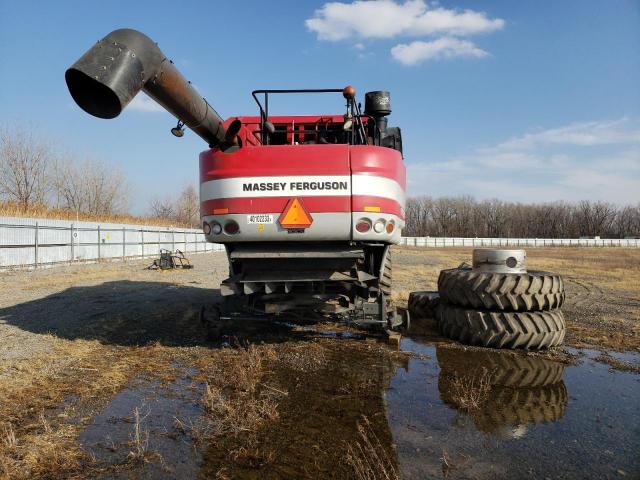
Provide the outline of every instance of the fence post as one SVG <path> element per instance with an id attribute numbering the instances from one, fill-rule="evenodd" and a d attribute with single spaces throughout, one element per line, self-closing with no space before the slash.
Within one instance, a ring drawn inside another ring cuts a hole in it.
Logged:
<path id="1" fill-rule="evenodd" d="M 144 229 L 142 229 L 140 230 L 141 236 L 141 257 L 144 258 Z"/>
<path id="2" fill-rule="evenodd" d="M 172 234 L 172 252 L 175 251 L 175 231 L 172 230 L 171 232 Z"/>
<path id="3" fill-rule="evenodd" d="M 34 246 L 34 265 L 37 270 L 38 266 L 38 262 L 39 236 L 39 225 L 37 221 L 35 224 L 35 230 L 34 235 L 35 233 Z"/>
<path id="4" fill-rule="evenodd" d="M 125 248 L 126 250 L 125 236 L 126 230 L 124 226 L 122 229 L 122 259 L 124 262 L 125 258 Z"/>
<path id="5" fill-rule="evenodd" d="M 70 245 L 71 249 L 71 257 L 70 262 L 72 262 L 75 260 L 74 243 L 74 224 L 72 223 L 70 228 L 71 236 L 71 241 Z"/>
<path id="6" fill-rule="evenodd" d="M 98 262 L 100 262 L 101 256 L 101 235 L 100 226 L 99 224 L 97 228 L 98 240 L 97 246 L 98 256 Z"/>

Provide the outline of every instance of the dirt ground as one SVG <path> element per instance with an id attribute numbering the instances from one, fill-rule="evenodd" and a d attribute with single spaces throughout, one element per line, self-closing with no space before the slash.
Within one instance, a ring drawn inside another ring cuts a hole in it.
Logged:
<path id="1" fill-rule="evenodd" d="M 262 478 L 367 478 L 368 466 L 362 464 L 363 452 L 375 453 L 377 473 L 398 479 L 382 394 L 396 365 L 407 360 L 401 352 L 391 350 L 383 340 L 354 333 L 330 335 L 321 331 L 285 326 L 252 332 L 241 331 L 226 344 L 209 343 L 198 320 L 199 307 L 219 294 L 218 285 L 228 272 L 224 254 L 193 255 L 194 270 L 163 272 L 144 270 L 149 261 L 67 266 L 28 272 L 0 272 L 0 478 L 120 478 L 141 477 Z M 529 249 L 528 267 L 561 273 L 566 280 L 567 300 L 564 310 L 568 321 L 568 345 L 620 351 L 640 351 L 640 251 L 620 249 Z M 401 304 L 412 290 L 435 290 L 438 270 L 471 260 L 471 249 L 397 249 L 394 254 L 395 299 Z M 157 435 L 143 427 L 150 412 L 131 407 L 126 415 L 105 414 L 113 404 L 149 390 L 171 399 L 174 386 L 193 393 L 186 408 L 189 415 L 169 401 L 168 407 L 170 424 L 160 422 Z M 106 425 L 121 424 L 122 438 L 101 439 L 100 420 Z M 170 461 L 175 444 L 165 445 L 166 438 L 188 447 L 179 463 Z M 195 474 L 189 468 L 188 456 L 192 454 Z"/>

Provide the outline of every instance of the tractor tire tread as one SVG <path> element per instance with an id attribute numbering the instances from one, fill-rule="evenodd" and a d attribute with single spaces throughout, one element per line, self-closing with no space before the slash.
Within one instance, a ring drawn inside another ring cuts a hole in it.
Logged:
<path id="1" fill-rule="evenodd" d="M 478 310 L 468 309 L 441 302 L 437 309 L 438 326 L 442 335 L 465 344 L 494 348 L 537 350 L 553 347 L 560 345 L 564 339 L 565 333 L 565 322 L 561 310 L 552 310 L 536 312 L 509 312 Z"/>
<path id="2" fill-rule="evenodd" d="M 467 268 L 441 270 L 438 280 L 438 291 L 442 300 L 450 304 L 470 308 L 503 311 L 545 311 L 559 308 L 563 305 L 565 298 L 564 286 L 561 276 L 553 273 L 538 271 L 530 271 L 525 274 L 504 274 L 476 272 Z"/>

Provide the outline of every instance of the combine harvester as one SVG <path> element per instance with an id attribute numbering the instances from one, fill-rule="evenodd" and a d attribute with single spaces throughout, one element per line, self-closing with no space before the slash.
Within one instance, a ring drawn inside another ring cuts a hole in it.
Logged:
<path id="1" fill-rule="evenodd" d="M 221 283 L 222 300 L 204 318 L 214 328 L 220 319 L 285 315 L 311 320 L 326 317 L 368 327 L 396 328 L 409 321 L 407 312 L 396 310 L 391 303 L 391 245 L 399 243 L 404 217 L 406 180 L 400 129 L 387 126 L 387 117 L 391 112 L 389 92 L 379 91 L 366 93 L 364 112 L 355 98 L 355 89 L 254 90 L 259 116 L 233 116 L 225 120 L 202 98 L 152 40 L 136 30 L 122 29 L 109 33 L 67 70 L 65 76 L 70 93 L 78 105 L 89 114 L 106 119 L 116 118 L 141 89 L 179 120 L 172 133 L 181 138 L 186 125 L 205 141 L 209 148 L 200 154 L 200 194 L 202 227 L 208 242 L 225 244 L 229 265 L 229 277 Z M 341 94 L 347 107 L 344 114 L 289 116 L 269 115 L 269 103 L 275 94 L 312 94 Z"/>

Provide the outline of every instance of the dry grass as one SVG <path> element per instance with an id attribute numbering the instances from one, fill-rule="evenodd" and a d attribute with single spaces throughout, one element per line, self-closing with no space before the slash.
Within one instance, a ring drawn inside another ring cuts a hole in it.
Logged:
<path id="1" fill-rule="evenodd" d="M 72 397 L 101 404 L 126 385 L 132 376 L 144 372 L 151 376 L 158 372 L 172 372 L 170 359 L 162 359 L 160 346 L 141 347 L 129 350 L 115 351 L 95 341 L 79 340 L 69 341 L 51 337 L 52 350 L 30 359 L 14 362 L 6 362 L 0 365 L 0 371 L 11 373 L 0 377 L 0 418 L 4 419 L 0 449 L 0 478 L 23 479 L 58 478 L 71 476 L 78 473 L 84 465 L 90 465 L 92 460 L 77 442 L 77 436 L 90 420 L 90 417 L 73 419 L 75 413 L 68 399 Z"/>
<path id="2" fill-rule="evenodd" d="M 598 361 L 609 365 L 612 369 L 622 371 L 631 372 L 635 373 L 640 374 L 640 366 L 639 364 L 617 359 L 605 352 L 599 355 L 596 359 Z"/>
<path id="3" fill-rule="evenodd" d="M 358 429 L 358 440 L 347 445 L 347 451 L 346 460 L 348 465 L 353 469 L 354 477 L 359 480 L 399 480 L 401 476 L 396 463 L 375 433 L 367 417 L 363 416 L 357 427 Z"/>
<path id="4" fill-rule="evenodd" d="M 207 428 L 199 431 L 199 436 L 212 437 L 225 434 L 237 436 L 246 433 L 256 432 L 265 422 L 278 420 L 278 399 L 288 393 L 284 390 L 266 384 L 266 376 L 270 373 L 266 366 L 267 361 L 275 359 L 275 348 L 270 345 L 257 346 L 252 344 L 240 346 L 230 351 L 222 361 L 222 365 L 218 364 L 206 376 L 202 402 L 211 422 Z"/>
<path id="5" fill-rule="evenodd" d="M 450 386 L 450 393 L 452 402 L 458 406 L 462 410 L 470 413 L 479 410 L 484 404 L 491 389 L 491 375 L 484 370 L 481 376 L 457 376 L 452 379 Z"/>
<path id="6" fill-rule="evenodd" d="M 134 430 L 131 436 L 131 441 L 132 449 L 128 455 L 129 460 L 145 462 L 147 457 L 149 438 L 149 432 L 144 428 L 142 424 L 150 412 L 148 412 L 143 416 L 140 415 L 140 411 L 138 407 L 136 407 L 133 412 Z"/>
<path id="7" fill-rule="evenodd" d="M 0 216 L 50 219 L 72 221 L 78 220 L 85 221 L 91 221 L 111 223 L 131 224 L 157 226 L 173 226 L 190 228 L 190 225 L 155 217 L 136 216 L 124 214 L 97 215 L 73 211 L 69 209 L 53 208 L 43 205 L 31 205 L 25 211 L 20 204 L 10 202 L 0 202 Z"/>
<path id="8" fill-rule="evenodd" d="M 17 441 L 16 437 L 15 432 L 11 423 L 6 423 L 8 424 L 2 426 L 2 430 L 0 433 L 2 436 L 2 443 L 6 448 L 11 449 L 17 446 Z"/>
<path id="9" fill-rule="evenodd" d="M 450 457 L 448 453 L 444 448 L 442 451 L 441 463 L 442 461 L 442 468 L 443 478 L 446 479 L 449 477 L 450 471 L 454 468 Z"/>

